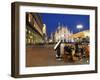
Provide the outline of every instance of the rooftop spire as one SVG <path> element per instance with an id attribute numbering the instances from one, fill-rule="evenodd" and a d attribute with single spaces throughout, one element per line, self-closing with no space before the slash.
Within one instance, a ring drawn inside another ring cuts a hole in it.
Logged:
<path id="1" fill-rule="evenodd" d="M 58 22 L 58 26 L 60 26 L 60 22 Z"/>

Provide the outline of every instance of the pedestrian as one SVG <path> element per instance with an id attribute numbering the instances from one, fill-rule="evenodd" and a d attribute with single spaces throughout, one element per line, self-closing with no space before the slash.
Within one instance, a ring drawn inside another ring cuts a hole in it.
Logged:
<path id="1" fill-rule="evenodd" d="M 81 50 L 82 58 L 85 57 L 85 49 L 83 44 Z"/>
<path id="2" fill-rule="evenodd" d="M 77 42 L 75 45 L 75 52 L 77 56 L 78 54 L 78 52 L 79 46 Z"/>
<path id="3" fill-rule="evenodd" d="M 57 60 L 61 60 L 61 54 L 60 47 L 62 40 L 59 40 L 55 46 L 54 45 L 54 49 L 56 52 L 56 58 Z"/>
<path id="4" fill-rule="evenodd" d="M 61 58 L 64 53 L 64 51 L 65 43 L 61 43 L 60 47 L 60 51 L 61 55 L 60 54 Z"/>

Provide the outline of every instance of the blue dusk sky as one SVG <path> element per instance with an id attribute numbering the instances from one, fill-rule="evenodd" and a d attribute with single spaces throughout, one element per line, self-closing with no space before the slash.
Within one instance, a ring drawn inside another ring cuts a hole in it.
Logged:
<path id="1" fill-rule="evenodd" d="M 79 32 L 79 30 L 75 27 L 79 24 L 83 25 L 83 29 L 80 31 L 86 30 L 88 30 L 90 26 L 89 17 L 91 16 L 87 15 L 79 15 L 73 14 L 75 15 L 71 14 L 58 14 L 44 13 L 40 13 L 40 15 L 42 19 L 43 24 L 46 24 L 47 32 L 47 33 L 49 37 L 51 33 L 56 31 L 57 28 L 60 22 L 61 27 L 63 24 L 63 26 L 67 26 L 67 27 L 71 32 L 72 30 L 74 34 L 75 33 Z"/>

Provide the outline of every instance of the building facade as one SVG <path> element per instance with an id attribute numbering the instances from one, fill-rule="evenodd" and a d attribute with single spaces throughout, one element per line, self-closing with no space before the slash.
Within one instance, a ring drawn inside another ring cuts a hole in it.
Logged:
<path id="1" fill-rule="evenodd" d="M 74 42 L 84 42 L 89 43 L 90 41 L 90 31 L 89 30 L 85 30 L 74 34 L 69 37 L 72 38 L 73 38 Z"/>
<path id="2" fill-rule="evenodd" d="M 40 15 L 36 13 L 28 13 L 27 11 L 26 16 L 26 44 L 32 44 L 43 43 L 43 30 L 42 32 L 43 25 Z"/>
<path id="3" fill-rule="evenodd" d="M 46 24 L 43 24 L 43 30 L 42 28 L 43 33 L 44 43 L 45 43 L 49 42 L 47 40 L 47 33 L 46 28 Z"/>
<path id="4" fill-rule="evenodd" d="M 58 26 L 54 33 L 51 33 L 51 38 L 52 42 L 59 42 L 57 41 L 61 40 L 64 42 L 68 42 L 72 40 L 68 37 L 72 35 L 73 35 L 73 31 L 72 33 L 69 29 L 68 31 L 68 28 L 65 26 L 58 25 Z"/>

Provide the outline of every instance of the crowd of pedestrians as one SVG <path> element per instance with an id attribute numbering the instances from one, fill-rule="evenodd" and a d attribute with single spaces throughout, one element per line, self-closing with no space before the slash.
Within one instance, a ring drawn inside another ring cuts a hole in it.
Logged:
<path id="1" fill-rule="evenodd" d="M 89 58 L 89 53 L 90 55 L 89 50 L 89 45 L 85 43 L 84 44 L 82 43 L 76 43 L 78 42 L 75 43 L 62 43 L 60 40 L 59 43 L 56 47 L 55 50 L 56 52 L 56 56 L 57 60 L 61 60 L 64 58 L 62 57 L 68 56 L 70 56 L 70 60 L 72 61 L 76 61 L 74 60 L 76 59 L 80 61 L 82 61 L 83 58 Z M 63 44 L 63 48 L 61 45 Z M 69 57 L 65 57 L 67 58 Z M 87 55 L 88 55 L 88 56 L 87 57 Z"/>

